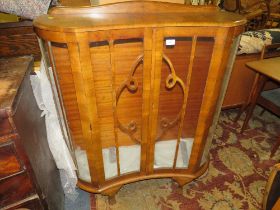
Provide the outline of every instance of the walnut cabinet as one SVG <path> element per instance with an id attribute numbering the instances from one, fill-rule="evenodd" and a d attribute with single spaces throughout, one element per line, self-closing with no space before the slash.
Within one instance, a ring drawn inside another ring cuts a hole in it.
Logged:
<path id="1" fill-rule="evenodd" d="M 216 7 L 204 6 L 188 6 L 168 3 L 142 2 L 126 2 L 95 7 L 58 7 L 51 10 L 48 15 L 41 16 L 33 22 L 49 72 L 62 124 L 65 134 L 69 136 L 72 153 L 78 169 L 79 187 L 91 192 L 112 195 L 124 184 L 144 179 L 170 177 L 182 185 L 187 183 L 204 173 L 208 167 L 208 156 L 215 116 L 221 105 L 222 92 L 225 88 L 228 77 L 225 73 L 232 45 L 243 28 L 245 21 L 241 16 L 219 11 Z"/>

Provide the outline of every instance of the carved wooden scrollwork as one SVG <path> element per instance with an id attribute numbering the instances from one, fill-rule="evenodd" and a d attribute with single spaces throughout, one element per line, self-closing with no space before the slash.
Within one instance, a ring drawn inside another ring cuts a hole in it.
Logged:
<path id="1" fill-rule="evenodd" d="M 175 87 L 176 83 L 177 83 L 181 86 L 183 93 L 183 101 L 185 101 L 186 93 L 185 95 L 186 90 L 184 82 L 178 77 L 177 76 L 173 65 L 169 58 L 168 59 L 167 55 L 163 54 L 163 59 L 167 64 L 169 66 L 170 72 L 165 81 L 165 85 L 167 89 L 171 89 Z M 183 104 L 179 112 L 173 120 L 170 120 L 165 117 L 162 117 L 160 120 L 160 126 L 161 130 L 157 138 L 156 137 L 156 141 L 160 140 L 163 135 L 170 129 L 177 125 L 180 120 L 182 111 L 183 111 Z"/>
<path id="2" fill-rule="evenodd" d="M 132 93 L 136 93 L 138 89 L 138 83 L 134 76 L 135 72 L 137 68 L 143 61 L 144 54 L 140 54 L 134 62 L 130 70 L 130 74 L 128 76 L 127 80 L 122 83 L 119 87 L 116 92 L 116 103 L 118 106 L 118 103 L 120 96 L 124 90 L 125 89 L 126 89 Z M 118 127 L 121 131 L 129 136 L 134 142 L 139 143 L 142 141 L 134 136 L 137 131 L 138 127 L 136 122 L 132 120 L 132 121 L 127 124 L 126 126 L 120 123 L 119 119 L 117 117 L 117 121 Z"/>

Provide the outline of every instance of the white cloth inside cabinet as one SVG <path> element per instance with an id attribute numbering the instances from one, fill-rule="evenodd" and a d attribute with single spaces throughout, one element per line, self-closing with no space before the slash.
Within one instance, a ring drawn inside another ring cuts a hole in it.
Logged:
<path id="1" fill-rule="evenodd" d="M 131 146 L 120 146 L 119 149 L 120 171 L 121 174 L 123 174 L 131 172 L 140 171 L 140 159 L 141 147 L 138 145 L 133 145 Z M 117 166 L 116 153 L 116 149 L 115 147 L 112 147 L 108 148 L 102 149 L 103 161 L 104 167 L 105 179 L 107 179 L 112 178 L 117 176 Z M 89 169 L 87 156 L 85 151 L 78 148 L 75 151 L 77 162 L 79 174 L 79 178 L 85 181 L 86 181 L 90 182 L 91 180 Z"/>
<path id="2" fill-rule="evenodd" d="M 87 182 L 91 182 L 91 178 L 90 174 L 88 161 L 86 151 L 79 148 L 78 147 L 75 151 L 75 154 L 77 163 L 78 171 L 78 175 L 80 179 Z"/>
<path id="3" fill-rule="evenodd" d="M 119 147 L 120 159 L 120 170 L 121 174 L 123 174 L 136 171 L 140 171 L 140 164 L 141 150 L 141 146 L 139 145 L 133 145 L 131 146 L 123 146 Z"/>
<path id="4" fill-rule="evenodd" d="M 119 149 L 120 171 L 121 174 L 140 171 L 141 147 L 140 145 L 133 145 L 129 146 L 120 146 Z M 155 144 L 155 161 L 154 168 L 163 168 L 172 167 L 174 158 L 177 140 L 168 140 L 166 141 L 160 141 Z M 117 176 L 117 168 L 116 149 L 117 148 L 113 147 L 102 149 L 103 161 L 104 167 L 105 179 L 109 179 Z M 193 142 L 193 138 L 188 138 L 184 139 L 181 139 L 179 146 L 178 155 L 176 164 L 176 168 L 187 168 L 189 163 Z M 78 166 L 79 174 L 79 178 L 85 181 L 91 181 L 88 163 L 87 156 L 85 151 L 78 148 L 75 151 Z"/>
<path id="5" fill-rule="evenodd" d="M 176 148 L 177 140 L 167 140 L 165 141 L 160 141 L 156 142 L 155 147 L 155 153 L 154 168 L 169 168 L 173 166 L 173 164 Z M 188 167 L 188 165 L 192 148 L 193 140 L 193 138 L 186 138 L 180 140 L 178 154 L 176 164 L 176 168 L 184 168 Z"/>
<path id="6" fill-rule="evenodd" d="M 66 194 L 76 194 L 75 188 L 76 188 L 77 179 L 76 172 L 75 173 L 76 168 L 66 143 L 67 139 L 65 139 L 60 125 L 58 116 L 54 101 L 53 96 L 51 85 L 49 81 L 43 59 L 41 62 L 40 71 L 36 71 L 36 75 L 31 75 L 30 79 L 33 91 L 37 104 L 39 108 L 42 112 L 41 117 L 45 117 L 46 130 L 49 147 L 55 161 L 57 168 L 65 171 L 64 175 L 61 179 L 64 191 Z"/>
<path id="7" fill-rule="evenodd" d="M 140 171 L 140 163 L 141 149 L 140 145 L 132 145 L 130 146 L 120 146 L 119 149 L 120 170 L 120 173 L 123 174 L 131 172 Z M 115 147 L 112 147 L 108 148 L 102 149 L 104 166 L 105 175 L 105 179 L 111 178 L 117 176 L 117 168 L 116 151 Z"/>

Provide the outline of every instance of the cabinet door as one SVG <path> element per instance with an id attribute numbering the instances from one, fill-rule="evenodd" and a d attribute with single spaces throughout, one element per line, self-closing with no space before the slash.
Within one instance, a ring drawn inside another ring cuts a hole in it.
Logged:
<path id="1" fill-rule="evenodd" d="M 154 45 L 155 43 L 155 59 L 153 68 L 154 74 L 152 106 L 151 124 L 151 143 L 149 146 L 149 172 L 163 172 L 167 170 L 174 169 L 183 170 L 182 173 L 187 170 L 192 170 L 194 166 L 200 161 L 198 158 L 203 150 L 203 141 L 205 141 L 208 127 L 211 123 L 211 118 L 212 114 L 215 110 L 215 102 L 212 98 L 217 92 L 216 80 L 221 79 L 222 75 L 216 74 L 220 68 L 221 61 L 217 61 L 214 56 L 218 55 L 217 51 L 225 46 L 224 39 L 217 42 L 218 38 L 221 34 L 217 28 L 211 27 L 168 27 L 156 30 Z"/>
<path id="2" fill-rule="evenodd" d="M 127 29 L 123 30 L 117 30 L 70 34 L 65 37 L 66 43 L 49 42 L 48 46 L 54 66 L 63 104 L 65 109 L 67 121 L 70 131 L 80 179 L 86 182 L 98 183 L 127 174 L 145 171 L 146 144 L 148 136 L 148 125 L 150 103 L 149 99 L 151 84 L 152 29 Z"/>

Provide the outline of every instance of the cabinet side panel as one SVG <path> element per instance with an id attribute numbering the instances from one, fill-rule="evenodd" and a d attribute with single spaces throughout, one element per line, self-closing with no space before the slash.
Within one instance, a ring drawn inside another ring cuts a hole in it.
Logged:
<path id="1" fill-rule="evenodd" d="M 45 122 L 45 118 L 41 116 L 41 111 L 38 107 L 35 100 L 28 75 L 25 79 L 22 85 L 23 88 L 20 93 L 22 95 L 18 104 L 16 108 L 14 117 L 13 117 L 16 127 L 21 139 L 20 139 L 26 152 L 30 162 L 37 181 L 43 194 L 45 197 L 50 209 L 59 209 L 63 208 L 64 202 L 64 195 L 61 184 L 59 172 L 56 166 L 52 155 L 50 151 L 47 138 Z"/>
<path id="2" fill-rule="evenodd" d="M 71 71 L 70 61 L 68 51 L 65 45 L 59 45 L 52 43 L 52 50 L 56 67 L 56 71 L 63 99 L 64 106 L 66 113 L 68 125 L 70 129 L 71 135 L 75 145 L 78 145 L 81 149 L 85 150 L 85 143 L 83 140 L 81 124 L 75 89 L 72 72 Z"/>

